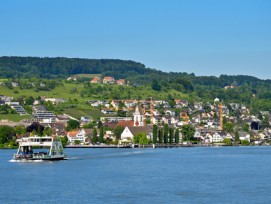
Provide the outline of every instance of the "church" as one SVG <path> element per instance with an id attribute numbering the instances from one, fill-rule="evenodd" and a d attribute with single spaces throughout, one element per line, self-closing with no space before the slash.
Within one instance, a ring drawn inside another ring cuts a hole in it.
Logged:
<path id="1" fill-rule="evenodd" d="M 124 130 L 121 135 L 121 142 L 125 142 L 132 141 L 135 134 L 144 133 L 146 134 L 148 139 L 152 139 L 152 128 L 146 125 L 143 111 L 140 105 L 138 104 L 135 109 L 135 111 L 133 115 L 134 119 L 133 122 L 133 126 L 126 126 Z"/>

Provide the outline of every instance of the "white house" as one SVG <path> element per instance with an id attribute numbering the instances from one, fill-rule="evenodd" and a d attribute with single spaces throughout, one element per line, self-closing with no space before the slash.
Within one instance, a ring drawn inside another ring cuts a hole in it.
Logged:
<path id="1" fill-rule="evenodd" d="M 213 143 L 218 142 L 222 142 L 224 139 L 222 135 L 221 135 L 217 132 L 215 132 L 212 136 L 212 142 L 215 142 Z"/>
<path id="2" fill-rule="evenodd" d="M 77 130 L 71 131 L 67 133 L 68 142 L 71 144 L 74 144 L 75 141 L 80 141 L 80 144 L 84 144 L 85 143 L 87 139 L 86 132 L 84 129 L 80 129 L 82 130 Z"/>
<path id="3" fill-rule="evenodd" d="M 148 126 L 131 126 L 129 127 L 125 127 L 125 128 L 122 133 L 121 136 L 121 140 L 125 142 L 126 141 L 132 141 L 134 136 L 135 135 L 140 133 L 144 133 L 146 134 L 148 139 L 152 139 L 152 131 L 150 127 Z"/>
<path id="4" fill-rule="evenodd" d="M 246 132 L 239 132 L 239 138 L 242 142 L 242 140 L 246 140 L 250 142 L 250 134 Z"/>

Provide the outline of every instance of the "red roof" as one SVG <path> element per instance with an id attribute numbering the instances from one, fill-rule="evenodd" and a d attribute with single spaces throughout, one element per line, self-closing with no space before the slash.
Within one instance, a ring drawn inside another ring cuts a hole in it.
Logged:
<path id="1" fill-rule="evenodd" d="M 100 78 L 98 77 L 94 77 L 91 81 L 92 83 L 96 83 L 100 81 Z"/>
<path id="2" fill-rule="evenodd" d="M 121 121 L 117 123 L 117 126 L 127 127 L 125 126 L 129 127 L 134 126 L 134 121 Z"/>
<path id="3" fill-rule="evenodd" d="M 125 83 L 125 79 L 120 79 L 115 82 L 118 84 L 124 84 Z"/>
<path id="4" fill-rule="evenodd" d="M 110 81 L 114 80 L 114 78 L 110 76 L 107 76 L 106 78 L 105 76 L 103 80 Z"/>
<path id="5" fill-rule="evenodd" d="M 76 135 L 77 135 L 79 131 L 71 131 L 69 132 L 68 133 L 69 137 L 76 137 Z"/>

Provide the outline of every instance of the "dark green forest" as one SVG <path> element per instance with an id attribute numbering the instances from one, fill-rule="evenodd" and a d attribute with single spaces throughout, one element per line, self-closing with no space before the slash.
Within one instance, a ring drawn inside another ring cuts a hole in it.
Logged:
<path id="1" fill-rule="evenodd" d="M 112 76 L 116 79 L 124 78 L 128 81 L 130 85 L 143 87 L 147 84 L 151 86 L 154 91 L 162 91 L 175 90 L 179 92 L 187 94 L 193 100 L 210 101 L 217 97 L 226 102 L 239 102 L 252 107 L 255 109 L 271 110 L 270 100 L 271 98 L 271 80 L 262 80 L 252 76 L 240 75 L 233 76 L 227 75 L 222 75 L 218 77 L 214 76 L 196 76 L 192 73 L 180 72 L 164 72 L 146 67 L 141 63 L 128 60 L 110 59 L 92 59 L 70 58 L 59 57 L 53 58 L 46 57 L 42 58 L 38 57 L 0 57 L 0 78 L 11 79 L 29 79 L 33 78 L 50 79 L 65 79 L 70 76 L 78 74 L 102 74 L 102 76 Z M 235 88 L 224 89 L 224 86 L 231 86 Z M 168 96 L 169 99 L 175 97 L 173 96 Z"/>

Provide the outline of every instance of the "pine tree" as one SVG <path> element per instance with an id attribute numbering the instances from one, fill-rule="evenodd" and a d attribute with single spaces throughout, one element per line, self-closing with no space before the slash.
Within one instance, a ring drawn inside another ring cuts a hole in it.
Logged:
<path id="1" fill-rule="evenodd" d="M 162 131 L 159 127 L 158 132 L 159 144 L 162 144 L 163 142 L 163 136 Z"/>
<path id="2" fill-rule="evenodd" d="M 173 144 L 173 138 L 174 130 L 175 129 L 171 128 L 169 130 L 169 143 L 172 144 Z"/>
<path id="3" fill-rule="evenodd" d="M 157 143 L 157 139 L 158 129 L 157 125 L 153 125 L 153 144 L 156 144 Z"/>
<path id="4" fill-rule="evenodd" d="M 104 135 L 104 129 L 102 125 L 100 128 L 99 141 L 101 143 L 105 142 L 104 141 L 104 137 L 103 139 Z"/>
<path id="5" fill-rule="evenodd" d="M 93 144 L 97 143 L 98 139 L 97 134 L 97 130 L 98 129 L 94 128 L 93 133 L 92 140 L 91 140 Z"/>
<path id="6" fill-rule="evenodd" d="M 176 129 L 175 134 L 175 143 L 178 144 L 179 144 L 179 129 Z"/>
<path id="7" fill-rule="evenodd" d="M 239 144 L 240 142 L 239 133 L 237 129 L 235 131 L 235 140 L 234 140 L 236 144 Z"/>
<path id="8" fill-rule="evenodd" d="M 165 124 L 164 127 L 164 143 L 167 144 L 168 142 L 168 124 Z"/>

